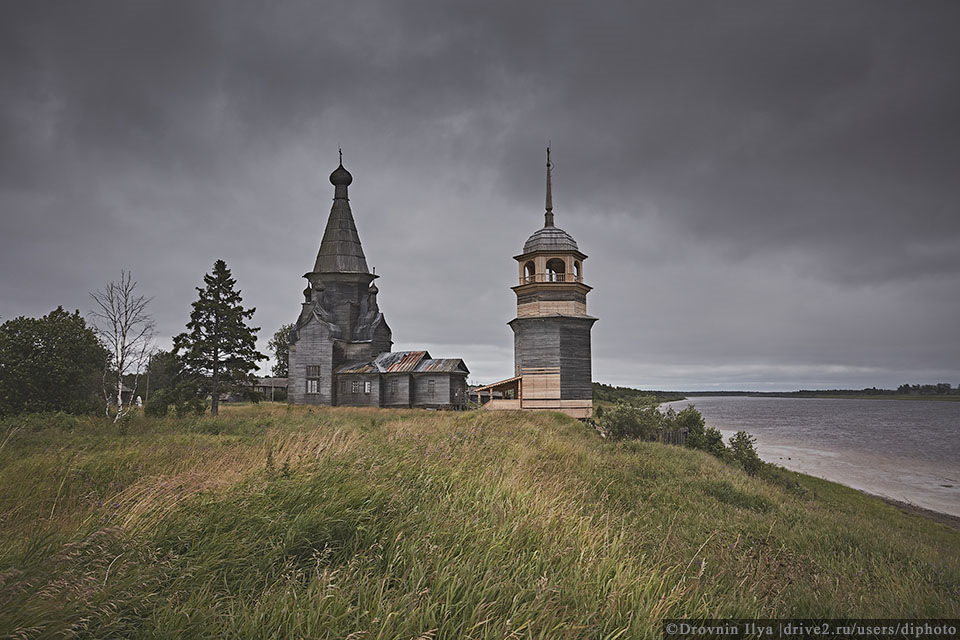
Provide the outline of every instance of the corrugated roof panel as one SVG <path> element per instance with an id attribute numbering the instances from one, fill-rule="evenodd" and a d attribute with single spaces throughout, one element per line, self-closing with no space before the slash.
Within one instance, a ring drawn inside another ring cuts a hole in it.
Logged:
<path id="1" fill-rule="evenodd" d="M 429 354 L 425 351 L 402 351 L 400 352 L 389 352 L 380 354 L 374 362 L 379 371 L 389 373 L 412 372 L 424 358 L 429 358 Z"/>
<path id="2" fill-rule="evenodd" d="M 421 372 L 440 373 L 444 372 L 457 373 L 470 373 L 462 359 L 424 359 L 416 369 L 416 372 Z"/>
<path id="3" fill-rule="evenodd" d="M 374 364 L 370 362 L 360 362 L 358 363 L 350 363 L 343 365 L 336 370 L 335 373 L 340 374 L 355 374 L 378 373 L 378 370 Z"/>

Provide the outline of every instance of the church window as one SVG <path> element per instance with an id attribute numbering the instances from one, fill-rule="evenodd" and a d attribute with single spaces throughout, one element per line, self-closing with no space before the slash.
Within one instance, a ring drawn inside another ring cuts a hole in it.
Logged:
<path id="1" fill-rule="evenodd" d="M 367 394 L 371 393 L 371 382 L 369 381 L 365 381 L 364 384 L 364 393 Z"/>
<path id="2" fill-rule="evenodd" d="M 575 261 L 574 264 L 575 279 L 578 283 L 582 281 L 581 269 L 581 265 L 579 261 Z"/>
<path id="3" fill-rule="evenodd" d="M 431 379 L 431 380 L 428 381 L 428 396 L 432 398 L 433 396 L 434 398 L 435 390 L 435 381 Z"/>
<path id="4" fill-rule="evenodd" d="M 391 393 L 392 394 L 398 394 L 399 392 L 399 380 L 395 378 L 391 381 L 390 389 Z"/>
<path id="5" fill-rule="evenodd" d="M 319 393 L 320 366 L 314 365 L 308 365 L 306 368 L 306 388 L 305 390 L 307 394 L 314 394 Z"/>
<path id="6" fill-rule="evenodd" d="M 351 388 L 351 392 L 355 394 L 359 392 L 359 381 L 354 380 L 352 383 Z"/>

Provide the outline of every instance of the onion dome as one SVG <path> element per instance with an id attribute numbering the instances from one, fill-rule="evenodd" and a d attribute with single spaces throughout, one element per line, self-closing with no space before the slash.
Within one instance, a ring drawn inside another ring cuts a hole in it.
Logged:
<path id="1" fill-rule="evenodd" d="M 341 161 L 341 164 L 331 173 L 329 180 L 335 186 L 349 186 L 352 182 L 353 178 L 349 171 L 344 168 Z"/>
<path id="2" fill-rule="evenodd" d="M 373 283 L 371 281 L 368 291 L 371 295 L 372 294 L 376 295 L 379 291 L 378 287 Z"/>

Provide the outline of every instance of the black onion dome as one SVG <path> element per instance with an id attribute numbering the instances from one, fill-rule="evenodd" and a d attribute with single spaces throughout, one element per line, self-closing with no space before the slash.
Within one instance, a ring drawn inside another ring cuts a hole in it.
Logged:
<path id="1" fill-rule="evenodd" d="M 351 174 L 340 164 L 333 172 L 330 176 L 329 181 L 335 186 L 349 186 L 352 182 L 353 179 Z"/>
<path id="2" fill-rule="evenodd" d="M 567 233 L 558 227 L 552 226 L 545 226 L 532 234 L 524 244 L 523 253 L 530 253 L 536 251 L 579 251 L 576 241 Z"/>

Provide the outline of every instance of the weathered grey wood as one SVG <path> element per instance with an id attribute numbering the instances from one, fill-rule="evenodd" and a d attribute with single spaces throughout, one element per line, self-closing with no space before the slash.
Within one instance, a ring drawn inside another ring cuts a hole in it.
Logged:
<path id="1" fill-rule="evenodd" d="M 522 407 L 563 410 L 578 417 L 588 417 L 592 409 L 592 377 L 591 328 L 597 319 L 586 314 L 586 297 L 591 288 L 582 280 L 582 263 L 586 258 L 571 235 L 555 226 L 550 191 L 550 165 L 548 149 L 546 210 L 544 227 L 535 232 L 528 238 L 520 255 L 514 257 L 518 262 L 520 283 L 512 288 L 517 296 L 517 317 L 508 323 L 514 333 L 515 375 L 521 376 Z"/>
<path id="2" fill-rule="evenodd" d="M 289 372 L 288 397 L 290 402 L 302 404 L 447 408 L 466 406 L 466 377 L 469 372 L 460 359 L 432 360 L 426 352 L 405 352 L 397 355 L 407 359 L 404 364 L 408 369 L 392 369 L 377 362 L 394 362 L 378 356 L 392 353 L 392 333 L 377 303 L 376 275 L 369 273 L 347 196 L 347 189 L 353 177 L 340 165 L 329 178 L 335 187 L 334 200 L 313 271 L 303 276 L 308 280 L 300 315 L 289 339 Z M 310 386 L 311 380 L 317 380 L 315 393 Z M 414 372 L 414 366 L 427 367 L 421 372 Z M 310 367 L 316 367 L 314 376 L 307 375 Z M 433 380 L 433 394 L 429 394 L 429 383 Z"/>

